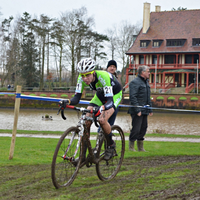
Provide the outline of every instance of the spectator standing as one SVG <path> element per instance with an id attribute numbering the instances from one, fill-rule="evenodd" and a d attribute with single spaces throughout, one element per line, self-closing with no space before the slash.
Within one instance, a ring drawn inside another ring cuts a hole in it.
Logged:
<path id="1" fill-rule="evenodd" d="M 107 67 L 106 71 L 107 71 L 112 74 L 118 79 L 116 71 L 117 69 L 117 64 L 115 60 L 110 60 L 107 65 Z M 116 109 L 115 107 L 115 112 L 113 114 L 109 119 L 108 121 L 110 125 L 110 126 L 114 125 L 115 120 L 118 112 L 119 111 L 119 107 L 117 107 Z"/>
<path id="2" fill-rule="evenodd" d="M 11 87 L 10 84 L 8 84 L 7 88 L 9 91 Z"/>
<path id="3" fill-rule="evenodd" d="M 143 145 L 144 137 L 146 133 L 148 125 L 148 121 L 147 119 L 148 115 L 151 116 L 153 115 L 152 110 L 147 108 L 142 108 L 139 106 L 143 106 L 147 105 L 152 106 L 150 96 L 150 86 L 148 81 L 150 73 L 149 68 L 148 66 L 144 65 L 143 66 L 139 66 L 137 70 L 138 74 L 138 76 L 130 82 L 129 87 L 129 96 L 130 104 L 134 107 L 130 107 L 128 111 L 132 118 L 132 128 L 130 132 L 129 141 L 129 150 L 135 151 L 134 146 L 135 141 L 137 140 L 137 143 L 138 151 L 145 151 Z"/>

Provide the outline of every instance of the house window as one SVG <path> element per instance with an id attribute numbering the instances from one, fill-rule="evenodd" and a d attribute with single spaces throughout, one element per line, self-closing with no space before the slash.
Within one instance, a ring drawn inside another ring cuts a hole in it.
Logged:
<path id="1" fill-rule="evenodd" d="M 147 47 L 149 45 L 150 41 L 151 40 L 141 40 L 140 43 L 140 47 Z"/>
<path id="2" fill-rule="evenodd" d="M 157 64 L 157 55 L 152 55 L 152 64 Z"/>
<path id="3" fill-rule="evenodd" d="M 167 39 L 167 45 L 165 46 L 183 46 L 186 40 L 187 39 Z"/>
<path id="4" fill-rule="evenodd" d="M 193 54 L 188 54 L 190 55 L 185 55 L 185 63 L 188 64 L 196 64 L 197 63 L 197 59 L 199 63 L 199 55 L 197 54 L 191 55 Z"/>
<path id="5" fill-rule="evenodd" d="M 160 45 L 161 45 L 163 40 L 153 40 L 153 47 L 160 47 Z"/>
<path id="6" fill-rule="evenodd" d="M 174 64 L 175 62 L 175 55 L 165 55 L 165 64 Z"/>
<path id="7" fill-rule="evenodd" d="M 197 62 L 197 59 L 199 64 L 199 55 L 198 54 L 194 54 L 194 61 L 195 65 Z"/>
<path id="8" fill-rule="evenodd" d="M 192 41 L 192 45 L 195 46 L 200 46 L 200 38 L 193 38 Z"/>
<path id="9" fill-rule="evenodd" d="M 139 57 L 139 62 L 140 64 L 144 64 L 144 57 L 145 56 L 141 55 Z"/>

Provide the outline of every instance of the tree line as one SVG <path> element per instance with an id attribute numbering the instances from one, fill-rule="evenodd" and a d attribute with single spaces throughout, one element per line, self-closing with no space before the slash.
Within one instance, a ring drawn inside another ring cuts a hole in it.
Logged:
<path id="1" fill-rule="evenodd" d="M 124 79 L 125 69 L 128 64 L 129 60 L 125 53 L 129 49 L 133 42 L 133 36 L 139 32 L 141 26 L 131 24 L 126 21 L 121 22 L 119 27 L 114 26 L 111 28 L 105 31 L 105 34 L 100 34 L 94 30 L 95 24 L 94 18 L 88 16 L 86 7 L 81 7 L 80 9 L 76 9 L 62 13 L 59 18 L 52 18 L 43 14 L 33 17 L 25 11 L 22 16 L 15 18 L 11 16 L 7 19 L 1 20 L 0 35 L 0 69 L 1 87 L 5 86 L 6 83 L 17 85 L 21 85 L 25 87 L 38 87 L 43 90 L 45 82 L 46 80 L 50 82 L 57 77 L 57 82 L 61 88 L 62 84 L 63 71 L 68 71 L 66 85 L 68 86 L 72 86 L 76 85 L 76 80 L 77 76 L 76 65 L 83 57 L 91 57 L 98 63 L 103 60 L 106 67 L 106 62 L 111 59 L 115 59 L 121 64 L 122 68 L 121 72 L 122 76 L 122 83 L 126 82 Z M 104 67 L 99 64 L 96 68 L 101 69 Z"/>

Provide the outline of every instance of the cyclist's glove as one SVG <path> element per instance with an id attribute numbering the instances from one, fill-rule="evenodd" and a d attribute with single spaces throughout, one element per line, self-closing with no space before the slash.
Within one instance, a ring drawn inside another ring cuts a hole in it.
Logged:
<path id="1" fill-rule="evenodd" d="M 97 117 L 101 115 L 102 111 L 106 110 L 105 109 L 105 107 L 103 106 L 98 107 L 94 108 L 94 116 Z"/>
<path id="2" fill-rule="evenodd" d="M 68 100 L 63 100 L 59 101 L 59 106 L 63 107 L 61 108 L 66 108 L 66 106 L 70 104 L 70 101 Z"/>

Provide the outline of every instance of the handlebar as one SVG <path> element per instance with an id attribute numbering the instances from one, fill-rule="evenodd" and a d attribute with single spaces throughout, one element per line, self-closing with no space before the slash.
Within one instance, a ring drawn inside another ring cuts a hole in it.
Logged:
<path id="1" fill-rule="evenodd" d="M 88 113 L 93 114 L 93 116 L 94 122 L 96 127 L 100 127 L 99 126 L 97 122 L 97 119 L 94 115 L 94 114 L 93 110 L 90 110 L 82 107 L 78 107 L 70 105 L 66 105 L 66 108 L 67 108 L 80 111 L 83 113 Z M 64 110 L 65 108 L 62 106 L 60 106 L 57 114 L 57 116 L 60 112 L 61 110 L 61 115 L 64 121 L 65 119 L 66 121 L 66 118 L 64 114 Z"/>

